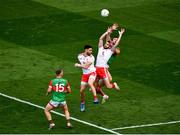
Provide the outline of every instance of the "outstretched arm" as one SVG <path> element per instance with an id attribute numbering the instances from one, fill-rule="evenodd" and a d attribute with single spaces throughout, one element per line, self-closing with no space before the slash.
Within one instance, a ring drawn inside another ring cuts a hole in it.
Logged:
<path id="1" fill-rule="evenodd" d="M 119 35 L 119 36 L 115 44 L 112 49 L 115 49 L 120 42 L 122 36 L 125 31 L 125 29 L 123 28 L 121 28 L 121 31 L 118 31 Z"/>
<path id="2" fill-rule="evenodd" d="M 84 61 L 81 53 L 79 56 L 78 54 L 78 59 L 80 63 L 79 65 L 79 63 L 75 63 L 75 65 L 73 66 L 86 69 L 90 67 L 89 66 L 94 62 L 92 60 Z"/>
<path id="3" fill-rule="evenodd" d="M 105 33 L 103 33 L 99 39 L 98 48 L 99 46 L 99 48 L 103 46 L 103 41 L 107 34 L 108 34 L 107 30 Z"/>
<path id="4" fill-rule="evenodd" d="M 85 64 L 74 63 L 76 64 L 74 65 L 75 67 L 84 68 L 86 69 L 90 67 L 89 66 L 93 63 L 91 62 L 89 62 Z"/>
<path id="5" fill-rule="evenodd" d="M 111 34 L 112 33 L 108 33 L 106 36 L 106 43 L 108 41 L 112 41 L 110 36 Z"/>
<path id="6" fill-rule="evenodd" d="M 110 36 L 113 31 L 116 30 L 118 30 L 116 29 L 120 26 L 116 23 L 115 23 L 110 27 L 111 31 L 112 32 L 109 32 L 106 36 L 106 43 L 108 41 L 112 41 L 111 36 Z"/>
<path id="7" fill-rule="evenodd" d="M 103 41 L 108 34 L 110 35 L 111 32 L 112 34 L 112 28 L 108 28 L 106 32 L 102 34 L 100 38 L 99 37 L 99 42 L 98 46 L 101 47 L 103 46 Z"/>

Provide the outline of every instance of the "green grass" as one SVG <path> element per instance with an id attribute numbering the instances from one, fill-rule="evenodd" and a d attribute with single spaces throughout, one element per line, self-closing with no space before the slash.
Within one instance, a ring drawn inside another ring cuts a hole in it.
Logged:
<path id="1" fill-rule="evenodd" d="M 70 134 L 77 133 L 77 128 L 69 129 L 66 128 L 66 122 L 64 118 L 56 115 L 51 115 L 54 117 L 56 124 L 56 126 L 58 127 L 51 131 L 47 130 L 48 124 L 47 123 L 45 120 L 44 114 L 43 110 L 41 110 L 37 108 L 28 106 L 21 103 L 16 102 L 5 98 L 0 97 L 0 101 L 2 102 L 6 102 L 7 105 L 3 107 L 1 107 L 1 109 L 0 113 L 5 114 L 8 114 L 6 115 L 2 115 L 0 116 L 2 124 L 1 127 L 1 133 L 8 133 L 25 134 L 40 133 L 49 134 L 54 133 L 58 134 L 62 133 L 66 133 Z M 91 127 L 72 121 L 72 124 L 76 127 L 81 127 L 81 130 L 78 131 L 78 133 L 86 133 L 86 134 L 90 132 L 95 133 L 100 133 L 102 134 L 107 132 L 100 130 L 99 130 L 95 128 Z M 7 110 L 9 110 L 8 113 L 7 112 Z"/>
<path id="2" fill-rule="evenodd" d="M 71 116 L 109 129 L 128 126 L 164 122 L 180 120 L 180 90 L 180 50 L 179 33 L 180 27 L 179 23 L 180 7 L 179 0 L 140 0 L 136 1 L 128 0 L 83 1 L 76 2 L 73 0 L 64 1 L 46 0 L 17 0 L 8 0 L 4 1 L 0 1 L 0 83 L 1 85 L 0 92 L 12 96 L 43 106 L 45 106 L 50 98 L 45 96 L 46 90 L 48 86 L 49 80 L 53 78 L 55 69 L 59 67 L 63 68 L 65 72 L 65 77 L 71 82 L 73 93 L 67 96 Z M 113 90 L 104 90 L 110 97 L 109 101 L 102 105 L 94 105 L 92 102 L 92 95 L 87 89 L 87 110 L 84 114 L 79 111 L 79 102 L 80 104 L 79 90 L 81 71 L 73 66 L 77 59 L 77 54 L 83 51 L 84 44 L 92 44 L 94 48 L 94 55 L 97 55 L 97 45 L 99 36 L 114 22 L 119 23 L 126 28 L 126 32 L 121 41 L 121 55 L 117 57 L 110 67 L 113 79 L 119 83 L 121 87 L 120 94 Z M 47 122 L 44 115 L 43 110 L 38 109 L 0 96 L 0 117 L 1 121 L 0 128 L 0 133 L 62 133 L 90 134 L 95 133 L 100 134 L 109 133 L 74 121 L 72 121 L 74 128 L 70 130 L 65 128 L 65 118 L 53 114 L 57 127 L 54 131 L 47 131 Z M 131 129 L 127 129 L 116 131 L 122 133 L 133 133 L 137 134 L 141 133 L 154 134 L 159 133 L 163 134 L 168 133 L 180 133 L 180 123 L 175 124 Z M 99 13 L 102 8 L 106 8 L 110 10 L 110 16 L 107 18 L 100 17 Z"/>

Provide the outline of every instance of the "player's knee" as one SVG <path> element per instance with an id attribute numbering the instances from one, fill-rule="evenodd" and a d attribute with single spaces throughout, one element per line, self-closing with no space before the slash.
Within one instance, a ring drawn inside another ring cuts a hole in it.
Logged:
<path id="1" fill-rule="evenodd" d="M 111 82 L 112 81 L 112 77 L 109 77 L 109 81 Z"/>
<path id="2" fill-rule="evenodd" d="M 88 81 L 88 85 L 91 87 L 93 87 L 93 83 L 89 82 Z"/>
<path id="3" fill-rule="evenodd" d="M 80 89 L 80 93 L 83 93 L 84 91 L 84 89 Z"/>
<path id="4" fill-rule="evenodd" d="M 50 109 L 46 108 L 44 110 L 45 114 L 47 112 L 49 112 L 49 110 Z"/>
<path id="5" fill-rule="evenodd" d="M 99 85 L 102 85 L 103 83 L 103 79 L 100 79 L 98 82 Z"/>

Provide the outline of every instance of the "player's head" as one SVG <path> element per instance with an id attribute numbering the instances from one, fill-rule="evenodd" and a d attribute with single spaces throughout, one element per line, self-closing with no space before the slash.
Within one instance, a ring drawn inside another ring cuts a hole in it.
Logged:
<path id="1" fill-rule="evenodd" d="M 117 42 L 118 38 L 113 38 L 113 43 L 115 44 Z"/>
<path id="2" fill-rule="evenodd" d="M 63 70 L 61 69 L 57 69 L 56 72 L 56 76 L 63 76 Z"/>
<path id="3" fill-rule="evenodd" d="M 113 47 L 116 43 L 118 39 L 119 38 L 113 38 L 113 40 L 108 42 L 111 43 L 109 45 L 109 49 Z"/>
<path id="4" fill-rule="evenodd" d="M 85 45 L 84 48 L 84 50 L 87 55 L 91 55 L 92 53 L 93 48 L 92 47 L 91 45 Z"/>
<path id="5" fill-rule="evenodd" d="M 110 47 L 111 41 L 107 41 L 104 45 L 104 49 L 109 49 Z"/>

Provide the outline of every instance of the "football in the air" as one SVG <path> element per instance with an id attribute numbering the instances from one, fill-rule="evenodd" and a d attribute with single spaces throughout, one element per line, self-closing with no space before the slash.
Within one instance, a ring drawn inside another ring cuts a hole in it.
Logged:
<path id="1" fill-rule="evenodd" d="M 109 16 L 109 11 L 106 9 L 102 9 L 101 12 L 101 16 L 105 17 Z"/>

